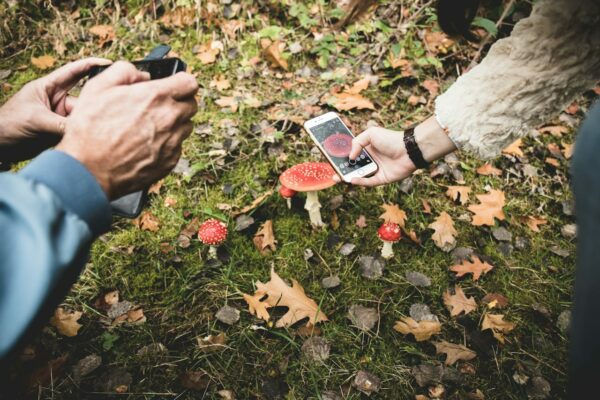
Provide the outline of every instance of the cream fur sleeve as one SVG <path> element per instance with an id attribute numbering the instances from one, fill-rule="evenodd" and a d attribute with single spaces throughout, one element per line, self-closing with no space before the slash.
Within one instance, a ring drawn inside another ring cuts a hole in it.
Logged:
<path id="1" fill-rule="evenodd" d="M 441 124 L 448 128 L 450 137 L 459 148 L 473 153 L 480 158 L 490 158 L 499 154 L 501 150 L 533 128 L 558 114 L 578 95 L 592 87 L 600 80 L 600 0 L 540 0 L 535 5 L 531 15 L 516 24 L 510 37 L 496 41 L 480 64 L 462 76 L 443 94 L 436 99 L 436 114 Z"/>

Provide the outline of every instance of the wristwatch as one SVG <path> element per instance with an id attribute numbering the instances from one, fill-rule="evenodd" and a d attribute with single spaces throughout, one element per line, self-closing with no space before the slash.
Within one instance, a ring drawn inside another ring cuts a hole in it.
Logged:
<path id="1" fill-rule="evenodd" d="M 429 163 L 425 160 L 421 151 L 415 139 L 414 134 L 414 125 L 405 130 L 403 138 L 406 150 L 409 157 L 418 169 L 426 169 L 429 167 Z"/>

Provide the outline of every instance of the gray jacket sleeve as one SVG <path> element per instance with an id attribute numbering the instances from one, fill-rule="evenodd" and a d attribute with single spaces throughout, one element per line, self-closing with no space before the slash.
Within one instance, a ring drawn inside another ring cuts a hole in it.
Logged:
<path id="1" fill-rule="evenodd" d="M 490 158 L 499 154 L 501 150 L 540 124 L 555 116 L 579 95 L 596 84 L 600 79 L 600 0 L 541 0 L 536 3 L 530 16 L 518 22 L 514 28 L 511 36 L 497 41 L 479 65 L 463 75 L 443 94 L 436 99 L 436 114 L 441 124 L 448 128 L 450 137 L 459 148 L 473 153 L 480 158 Z"/>

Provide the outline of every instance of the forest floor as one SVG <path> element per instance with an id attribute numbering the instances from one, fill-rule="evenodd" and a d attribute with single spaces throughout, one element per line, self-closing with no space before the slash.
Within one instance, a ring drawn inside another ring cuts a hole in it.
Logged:
<path id="1" fill-rule="evenodd" d="M 500 21 L 504 8 L 486 10 L 478 20 L 478 34 L 486 45 L 450 40 L 438 31 L 432 1 L 383 1 L 356 21 L 336 30 L 344 13 L 334 2 L 314 1 L 169 2 L 132 1 L 67 2 L 58 9 L 35 5 L 0 4 L 5 26 L 16 24 L 0 62 L 1 102 L 27 82 L 68 61 L 90 55 L 129 60 L 141 59 L 158 43 L 168 43 L 201 84 L 194 132 L 184 145 L 183 158 L 174 172 L 152 188 L 149 204 L 137 221 L 115 218 L 113 229 L 94 244 L 89 263 L 61 306 L 67 320 L 49 323 L 27 348 L 14 372 L 21 389 L 38 398 L 214 398 L 357 399 L 365 397 L 392 399 L 504 399 L 565 398 L 569 320 L 575 263 L 574 216 L 569 181 L 569 160 L 576 129 L 596 94 L 591 91 L 488 165 L 463 153 L 448 157 L 402 183 L 369 189 L 339 184 L 320 193 L 325 228 L 313 230 L 303 207 L 304 193 L 293 198 L 291 210 L 277 192 L 279 174 L 296 163 L 324 160 L 300 124 L 327 111 L 338 111 L 355 134 L 374 124 L 397 130 L 430 116 L 435 96 L 453 83 L 458 73 L 485 54 L 498 24 L 497 38 L 508 34 L 512 25 L 530 12 L 528 2 L 515 2 Z M 257 281 L 268 282 L 271 268 L 288 283 L 296 280 L 329 320 L 307 328 L 305 320 L 282 328 L 274 324 L 283 313 L 277 306 L 268 323 L 250 312 L 242 294 L 254 294 Z M 377 265 L 382 242 L 376 237 L 384 204 L 395 204 L 406 213 L 405 232 L 415 233 L 395 244 L 395 257 Z M 225 221 L 231 233 L 214 260 L 195 234 L 197 223 L 209 218 Z M 476 194 L 504 193 L 503 220 L 496 218 L 493 226 L 475 226 L 469 206 L 480 203 Z M 437 246 L 429 226 L 446 212 L 457 232 L 443 250 Z M 451 317 L 443 293 L 453 298 L 455 285 L 476 301 L 466 314 Z M 449 268 L 468 259 L 494 267 L 477 280 L 470 274 L 459 278 Z M 421 341 L 393 329 L 405 317 L 430 322 Z M 335 98 L 361 80 L 369 84 L 357 96 L 364 108 L 344 109 Z M 265 221 L 272 221 L 274 244 L 270 249 L 257 248 L 255 236 Z M 456 202 L 447 195 L 448 186 L 460 186 L 463 194 Z M 339 277 L 339 286 L 330 287 L 329 277 Z"/>

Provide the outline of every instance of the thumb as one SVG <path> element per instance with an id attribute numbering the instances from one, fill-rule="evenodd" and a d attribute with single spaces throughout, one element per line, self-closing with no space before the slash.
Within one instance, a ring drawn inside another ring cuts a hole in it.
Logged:
<path id="1" fill-rule="evenodd" d="M 138 82 L 150 80 L 150 73 L 137 70 L 133 64 L 122 61 L 118 61 L 88 82 L 87 87 L 92 87 L 96 90 L 100 90 L 121 85 L 130 85 Z"/>
<path id="2" fill-rule="evenodd" d="M 353 139 L 352 143 L 352 147 L 349 156 L 349 160 L 355 160 L 360 154 L 363 148 L 367 146 L 371 143 L 371 130 L 366 130 Z"/>
<path id="3" fill-rule="evenodd" d="M 66 118 L 49 110 L 45 110 L 36 117 L 36 130 L 41 132 L 46 133 L 62 136 L 64 134 L 66 122 Z"/>

